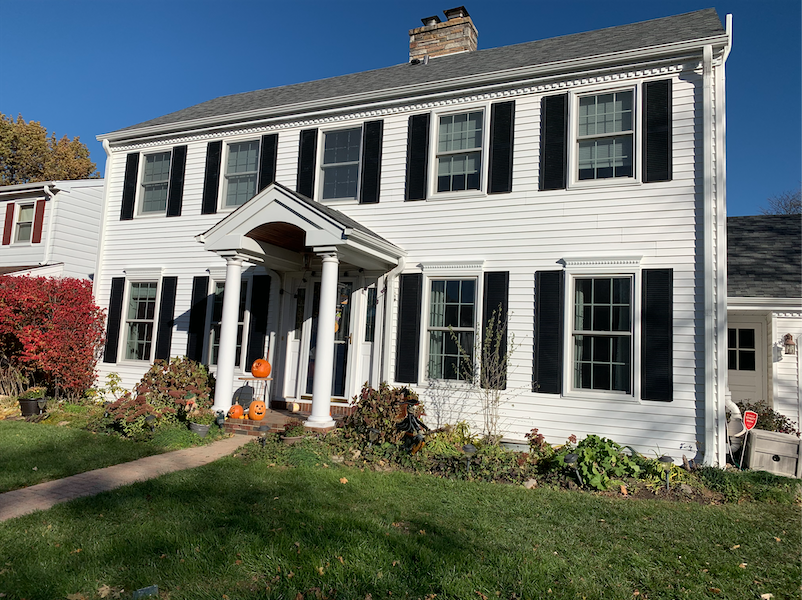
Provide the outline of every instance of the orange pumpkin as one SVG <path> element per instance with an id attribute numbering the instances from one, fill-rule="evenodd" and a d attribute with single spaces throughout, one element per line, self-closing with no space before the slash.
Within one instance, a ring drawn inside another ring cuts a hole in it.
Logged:
<path id="1" fill-rule="evenodd" d="M 270 375 L 271 371 L 271 367 L 270 363 L 266 360 L 260 358 L 255 360 L 252 366 L 251 372 L 254 377 L 262 378 L 266 378 Z"/>
<path id="2" fill-rule="evenodd" d="M 266 406 L 264 402 L 260 400 L 251 402 L 248 413 L 249 419 L 253 420 L 258 421 L 262 420 L 265 416 L 266 412 Z"/>
<path id="3" fill-rule="evenodd" d="M 244 411 L 242 406 L 238 404 L 233 404 L 228 412 L 228 416 L 235 419 L 239 418 L 243 415 Z"/>

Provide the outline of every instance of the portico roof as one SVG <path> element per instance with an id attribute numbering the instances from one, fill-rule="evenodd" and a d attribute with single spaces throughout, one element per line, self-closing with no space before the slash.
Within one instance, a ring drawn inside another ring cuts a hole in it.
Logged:
<path id="1" fill-rule="evenodd" d="M 294 271 L 304 269 L 304 252 L 317 254 L 336 252 L 342 262 L 366 269 L 385 270 L 397 265 L 399 258 L 405 255 L 404 251 L 341 212 L 307 198 L 278 183 L 273 183 L 219 222 L 213 228 L 195 237 L 208 250 L 223 256 L 237 254 L 252 262 L 263 263 L 266 267 L 279 271 Z"/>

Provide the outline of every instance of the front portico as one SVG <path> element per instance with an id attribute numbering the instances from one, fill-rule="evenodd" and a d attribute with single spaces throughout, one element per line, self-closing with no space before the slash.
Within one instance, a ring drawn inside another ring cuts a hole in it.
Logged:
<path id="1" fill-rule="evenodd" d="M 330 412 L 333 379 L 338 283 L 340 266 L 348 266 L 358 270 L 385 272 L 398 265 L 405 252 L 340 212 L 313 201 L 279 184 L 273 183 L 196 239 L 208 250 L 226 260 L 225 292 L 223 302 L 214 410 L 228 411 L 232 403 L 237 337 L 240 283 L 244 264 L 260 265 L 279 274 L 304 271 L 312 261 L 320 261 L 319 306 L 315 339 L 314 371 L 309 374 L 312 379 L 312 410 L 307 422 L 307 427 L 326 428 L 334 425 Z"/>

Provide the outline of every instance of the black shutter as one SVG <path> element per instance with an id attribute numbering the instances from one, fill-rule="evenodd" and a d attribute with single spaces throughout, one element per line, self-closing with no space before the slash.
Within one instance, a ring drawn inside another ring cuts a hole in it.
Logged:
<path id="1" fill-rule="evenodd" d="M 559 394 L 562 389 L 563 349 L 564 271 L 539 271 L 535 273 L 535 317 L 534 350 L 533 392 Z"/>
<path id="2" fill-rule="evenodd" d="M 509 272 L 489 272 L 484 274 L 484 298 L 482 328 L 482 351 L 485 351 L 485 338 L 488 332 L 488 326 L 492 323 L 497 323 L 500 340 L 496 339 L 495 332 L 491 330 L 491 345 L 487 348 L 492 354 L 498 347 L 498 360 L 493 357 L 483 357 L 482 364 L 483 369 L 486 365 L 500 366 L 504 364 L 507 351 L 507 324 L 508 304 Z M 506 371 L 501 382 L 501 389 L 506 389 Z M 493 342 L 498 341 L 498 346 Z"/>
<path id="3" fill-rule="evenodd" d="M 258 191 L 260 192 L 275 181 L 277 154 L 278 134 L 271 134 L 267 135 L 263 135 L 261 139 L 259 175 L 259 180 Z"/>
<path id="4" fill-rule="evenodd" d="M 182 146 L 177 146 L 172 149 L 171 164 L 168 196 L 167 205 L 167 217 L 180 216 L 182 211 L 182 202 L 187 151 L 187 145 Z"/>
<path id="5" fill-rule="evenodd" d="M 162 279 L 160 304 L 157 329 L 155 353 L 155 359 L 167 360 L 170 356 L 172 333 L 174 322 L 174 317 L 175 301 L 177 285 L 177 277 L 163 277 Z"/>
<path id="6" fill-rule="evenodd" d="M 316 157 L 317 129 L 302 130 L 300 136 L 297 182 L 296 191 L 300 194 L 312 199 L 314 192 L 315 169 Z"/>
<path id="7" fill-rule="evenodd" d="M 106 339 L 103 360 L 104 363 L 116 363 L 122 314 L 122 310 L 125 282 L 125 277 L 117 277 L 112 278 L 106 330 Z"/>
<path id="8" fill-rule="evenodd" d="M 269 296 L 271 278 L 266 275 L 257 275 L 253 277 L 250 308 L 250 331 L 247 350 L 245 369 L 249 370 L 254 361 L 259 358 L 264 358 L 265 346 L 267 335 Z"/>
<path id="9" fill-rule="evenodd" d="M 202 201 L 202 214 L 215 214 L 217 211 L 219 180 L 221 167 L 222 153 L 222 141 L 215 141 L 207 143 L 207 150 Z"/>
<path id="10" fill-rule="evenodd" d="M 422 287 L 423 279 L 422 274 L 405 274 L 400 276 L 399 305 L 397 331 L 396 372 L 395 381 L 403 383 L 418 383 L 419 344 L 421 320 Z"/>
<path id="11" fill-rule="evenodd" d="M 359 201 L 363 204 L 379 202 L 379 196 L 383 131 L 383 121 L 379 120 L 365 123 L 363 129 L 362 146 L 362 168 L 360 197 Z"/>
<path id="12" fill-rule="evenodd" d="M 188 333 L 188 338 L 186 354 L 189 359 L 199 362 L 205 362 L 203 359 L 203 349 L 207 308 L 209 276 L 195 276 L 193 280 L 192 297 L 191 302 Z"/>
<path id="13" fill-rule="evenodd" d="M 507 193 L 512 191 L 513 157 L 514 123 L 515 105 L 513 101 L 492 104 L 491 112 L 489 163 L 489 193 Z"/>
<path id="14" fill-rule="evenodd" d="M 426 200 L 427 192 L 428 152 L 429 141 L 430 114 L 410 115 L 408 129 L 406 186 L 405 200 Z"/>
<path id="15" fill-rule="evenodd" d="M 643 271 L 641 330 L 641 396 L 643 400 L 671 401 L 673 397 L 673 269 L 648 269 Z"/>
<path id="16" fill-rule="evenodd" d="M 552 96 L 543 97 L 541 103 L 541 139 L 540 190 L 546 190 L 566 189 L 568 123 L 567 114 L 567 94 L 561 94 Z"/>
<path id="17" fill-rule="evenodd" d="M 644 116 L 643 135 L 643 148 L 644 182 L 670 181 L 672 177 L 672 83 L 669 79 L 645 83 L 643 87 L 643 112 Z"/>
<path id="18" fill-rule="evenodd" d="M 139 153 L 131 153 L 127 154 L 123 190 L 120 220 L 132 220 L 134 216 L 134 206 L 135 202 L 138 173 Z"/>

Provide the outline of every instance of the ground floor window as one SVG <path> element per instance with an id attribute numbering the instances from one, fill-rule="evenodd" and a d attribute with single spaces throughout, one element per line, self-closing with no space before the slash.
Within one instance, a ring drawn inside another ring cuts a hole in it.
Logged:
<path id="1" fill-rule="evenodd" d="M 214 282 L 212 310 L 210 332 L 209 357 L 209 364 L 214 365 L 218 364 L 221 324 L 225 286 L 225 282 Z M 240 299 L 238 311 L 238 323 L 235 362 L 235 366 L 239 367 L 241 363 L 243 333 L 245 324 L 245 315 L 248 285 L 248 281 L 242 281 L 240 291 Z"/>
<path id="2" fill-rule="evenodd" d="M 126 359 L 150 361 L 153 338 L 157 292 L 158 283 L 154 282 L 132 282 L 130 286 L 127 312 L 126 317 Z"/>
<path id="3" fill-rule="evenodd" d="M 463 380 L 472 377 L 473 354 L 476 319 L 476 279 L 432 279 L 430 289 L 428 331 L 429 347 L 428 377 L 434 379 L 444 379 Z"/>
<path id="4" fill-rule="evenodd" d="M 575 389 L 615 391 L 631 393 L 632 385 L 632 277 L 575 277 L 574 282 L 573 324 L 574 374 L 573 385 Z"/>

